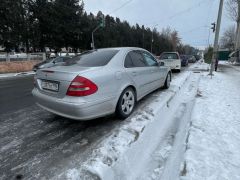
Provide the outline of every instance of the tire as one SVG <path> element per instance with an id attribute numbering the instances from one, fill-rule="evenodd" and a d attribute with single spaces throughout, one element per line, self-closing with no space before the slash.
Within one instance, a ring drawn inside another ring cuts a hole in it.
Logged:
<path id="1" fill-rule="evenodd" d="M 126 88 L 122 93 L 118 101 L 116 109 L 116 115 L 121 119 L 125 119 L 131 115 L 135 107 L 136 103 L 136 95 L 133 89 L 131 88 Z"/>
<path id="2" fill-rule="evenodd" d="M 171 75 L 169 72 L 168 74 L 165 81 L 163 88 L 166 89 L 168 89 L 170 86 L 171 79 Z"/>

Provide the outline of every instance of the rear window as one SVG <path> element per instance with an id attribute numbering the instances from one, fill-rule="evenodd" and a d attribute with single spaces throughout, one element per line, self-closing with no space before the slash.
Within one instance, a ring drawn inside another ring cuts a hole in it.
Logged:
<path id="1" fill-rule="evenodd" d="M 85 52 L 78 56 L 74 57 L 73 58 L 68 60 L 65 64 L 67 66 L 75 65 L 76 64 L 80 66 L 87 67 L 94 67 L 103 66 L 107 65 L 110 61 L 118 52 L 118 50 L 91 50 L 93 51 L 89 51 Z"/>
<path id="2" fill-rule="evenodd" d="M 160 58 L 161 59 L 178 59 L 178 55 L 175 53 L 165 53 L 161 55 Z"/>
<path id="3" fill-rule="evenodd" d="M 184 55 L 180 55 L 181 60 L 182 59 L 186 59 L 186 56 Z"/>

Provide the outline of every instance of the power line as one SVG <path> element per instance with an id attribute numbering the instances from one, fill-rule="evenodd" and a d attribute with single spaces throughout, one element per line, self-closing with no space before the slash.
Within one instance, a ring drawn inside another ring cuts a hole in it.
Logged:
<path id="1" fill-rule="evenodd" d="M 171 16 L 168 17 L 163 20 L 162 21 L 162 22 L 168 20 L 175 19 L 173 18 L 178 17 L 193 10 L 194 9 L 200 7 L 202 4 L 210 2 L 207 0 L 203 0 L 198 3 L 188 8 L 183 10 L 176 13 Z M 156 22 L 155 20 L 154 22 L 148 23 L 145 25 L 155 24 Z M 161 23 L 157 24 L 160 25 L 160 24 Z"/>
<path id="2" fill-rule="evenodd" d="M 110 12 L 109 15 L 120 10 L 120 9 L 124 7 L 128 4 L 134 0 L 128 0 L 128 1 L 124 3 L 119 7 Z"/>
<path id="3" fill-rule="evenodd" d="M 201 28 L 209 28 L 209 26 L 204 26 L 206 25 L 202 26 L 199 26 L 188 31 L 183 32 L 180 34 L 183 34 L 195 32 L 201 30 L 203 29 Z"/>
<path id="4" fill-rule="evenodd" d="M 193 6 L 190 7 L 184 10 L 180 11 L 173 15 L 168 18 L 168 19 L 172 19 L 176 17 L 179 17 L 181 15 L 189 12 L 196 8 L 200 7 L 201 5 L 207 2 L 207 0 L 202 0 L 202 1 Z"/>

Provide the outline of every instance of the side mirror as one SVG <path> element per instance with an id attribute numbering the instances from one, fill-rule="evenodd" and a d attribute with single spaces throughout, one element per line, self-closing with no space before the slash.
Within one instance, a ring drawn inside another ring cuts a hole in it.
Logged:
<path id="1" fill-rule="evenodd" d="M 159 66 L 164 66 L 166 64 L 162 61 L 160 61 L 159 64 Z"/>

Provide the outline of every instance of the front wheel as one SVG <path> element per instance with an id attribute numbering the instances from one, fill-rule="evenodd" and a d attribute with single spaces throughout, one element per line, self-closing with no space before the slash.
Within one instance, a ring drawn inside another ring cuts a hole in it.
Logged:
<path id="1" fill-rule="evenodd" d="M 131 115 L 131 114 L 133 111 L 135 107 L 136 101 L 136 96 L 134 90 L 132 88 L 128 88 L 124 90 L 121 95 L 118 101 L 116 109 L 116 114 L 119 118 L 124 119 Z"/>
<path id="2" fill-rule="evenodd" d="M 165 81 L 164 86 L 164 87 L 162 88 L 167 89 L 170 87 L 171 78 L 171 74 L 169 72 L 168 74 Z"/>

